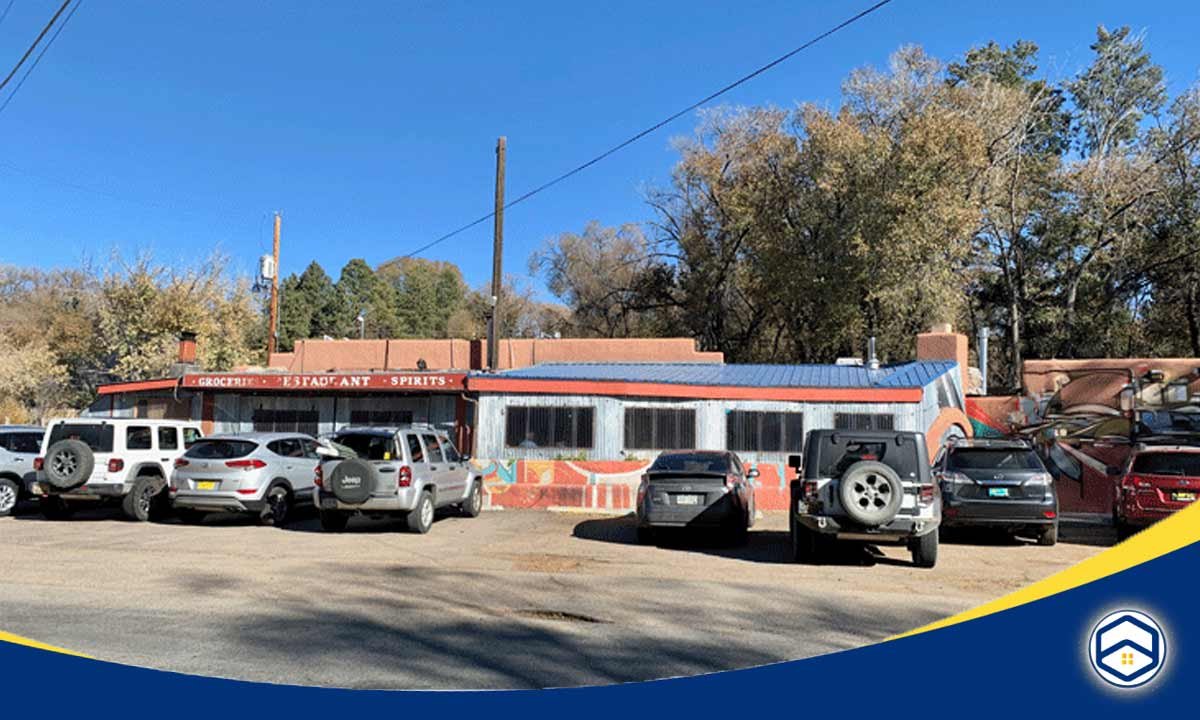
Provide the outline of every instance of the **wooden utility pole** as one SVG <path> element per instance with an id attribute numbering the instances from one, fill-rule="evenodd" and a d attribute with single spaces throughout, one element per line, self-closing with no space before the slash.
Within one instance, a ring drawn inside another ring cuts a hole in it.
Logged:
<path id="1" fill-rule="evenodd" d="M 493 370 L 499 369 L 499 329 L 498 316 L 502 291 L 503 216 L 504 204 L 506 153 L 506 137 L 502 136 L 498 138 L 496 150 L 496 169 L 494 223 L 493 269 L 491 296 L 491 311 L 488 323 L 488 367 Z"/>
<path id="2" fill-rule="evenodd" d="M 281 214 L 276 211 L 274 219 L 273 246 L 273 267 L 269 315 L 269 334 L 267 344 L 268 355 L 276 352 L 278 332 L 279 286 L 279 266 L 280 242 Z"/>

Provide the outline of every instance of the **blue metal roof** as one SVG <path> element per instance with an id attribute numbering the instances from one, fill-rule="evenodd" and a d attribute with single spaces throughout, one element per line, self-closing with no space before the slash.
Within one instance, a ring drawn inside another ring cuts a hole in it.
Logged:
<path id="1" fill-rule="evenodd" d="M 514 379 L 574 381 L 600 381 L 748 387 L 879 388 L 922 388 L 958 366 L 954 361 L 915 361 L 871 370 L 863 366 L 815 365 L 715 364 L 705 363 L 546 363 L 499 373 L 495 377 Z"/>

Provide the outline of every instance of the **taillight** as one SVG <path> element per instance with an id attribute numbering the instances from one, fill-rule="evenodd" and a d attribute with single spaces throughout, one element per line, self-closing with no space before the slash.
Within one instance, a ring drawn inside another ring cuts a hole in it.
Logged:
<path id="1" fill-rule="evenodd" d="M 260 469 L 266 466 L 265 462 L 259 459 L 253 459 L 233 460 L 226 461 L 226 466 L 231 468 L 252 469 Z"/>
<path id="2" fill-rule="evenodd" d="M 1128 488 L 1135 488 L 1146 489 L 1153 488 L 1153 483 L 1147 479 L 1134 474 L 1131 474 L 1124 477 L 1122 484 Z"/>
<path id="3" fill-rule="evenodd" d="M 322 467 L 319 462 L 315 468 L 314 485 L 319 488 L 323 488 L 323 471 Z"/>
<path id="4" fill-rule="evenodd" d="M 33 462 L 33 470 L 39 471 L 43 470 L 44 466 L 44 457 L 36 457 Z"/>
<path id="5" fill-rule="evenodd" d="M 124 464 L 123 460 L 119 458 L 112 458 L 108 461 L 107 468 L 108 473 L 116 473 L 123 470 Z"/>
<path id="6" fill-rule="evenodd" d="M 928 505 L 932 503 L 934 496 L 935 486 L 931 484 L 929 485 L 922 485 L 919 489 L 919 500 L 921 505 Z"/>
<path id="7" fill-rule="evenodd" d="M 725 480 L 725 488 L 732 488 L 736 485 L 737 481 L 737 476 L 731 473 L 726 475 Z"/>
<path id="8" fill-rule="evenodd" d="M 1057 515 L 1056 511 L 1052 510 L 1043 511 L 1043 516 L 1047 519 L 1054 519 Z"/>
<path id="9" fill-rule="evenodd" d="M 412 482 L 412 469 L 406 465 L 400 468 L 398 474 L 398 487 L 403 488 L 411 486 Z"/>
<path id="10" fill-rule="evenodd" d="M 808 502 L 815 500 L 817 497 L 817 482 L 814 480 L 807 480 L 803 482 L 802 489 L 802 494 L 805 501 Z"/>
<path id="11" fill-rule="evenodd" d="M 648 475 L 642 474 L 637 491 L 637 504 L 639 507 L 643 504 L 649 481 Z"/>
<path id="12" fill-rule="evenodd" d="M 182 458 L 177 458 L 174 462 L 174 467 L 177 468 L 184 467 L 188 465 L 189 461 L 181 457 Z"/>

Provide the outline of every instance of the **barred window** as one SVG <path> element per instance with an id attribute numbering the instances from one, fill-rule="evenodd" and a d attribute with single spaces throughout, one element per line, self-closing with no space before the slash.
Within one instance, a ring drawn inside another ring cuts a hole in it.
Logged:
<path id="1" fill-rule="evenodd" d="M 772 453 L 793 452 L 798 453 L 803 451 L 804 436 L 803 427 L 803 413 L 791 412 L 731 411 L 727 413 L 727 432 L 726 449 L 737 451 Z"/>
<path id="2" fill-rule="evenodd" d="M 506 424 L 505 443 L 507 447 L 589 449 L 593 447 L 593 419 L 594 409 L 590 407 L 542 407 L 508 406 L 506 410 Z"/>
<path id="3" fill-rule="evenodd" d="M 696 427 L 695 410 L 690 408 L 625 408 L 624 445 L 626 449 L 662 450 L 667 449 L 687 449 L 695 446 Z"/>
<path id="4" fill-rule="evenodd" d="M 834 429 L 859 430 L 894 430 L 894 415 L 879 413 L 834 413 Z"/>
<path id="5" fill-rule="evenodd" d="M 276 410 L 261 408 L 254 410 L 253 417 L 254 431 L 267 432 L 295 432 L 316 435 L 318 431 L 319 413 L 315 410 Z"/>
<path id="6" fill-rule="evenodd" d="M 413 422 L 413 412 L 409 410 L 352 410 L 350 416 L 351 425 L 384 426 L 409 425 Z"/>

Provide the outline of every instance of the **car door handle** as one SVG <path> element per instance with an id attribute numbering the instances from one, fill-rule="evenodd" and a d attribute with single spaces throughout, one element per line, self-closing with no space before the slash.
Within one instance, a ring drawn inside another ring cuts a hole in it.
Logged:
<path id="1" fill-rule="evenodd" d="M 432 471 L 436 471 L 439 469 L 438 466 L 430 466 L 430 470 Z"/>
<path id="2" fill-rule="evenodd" d="M 160 461 L 165 463 L 170 461 L 170 458 L 161 458 Z"/>

